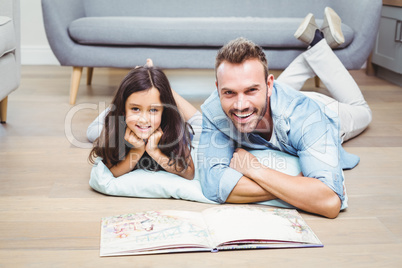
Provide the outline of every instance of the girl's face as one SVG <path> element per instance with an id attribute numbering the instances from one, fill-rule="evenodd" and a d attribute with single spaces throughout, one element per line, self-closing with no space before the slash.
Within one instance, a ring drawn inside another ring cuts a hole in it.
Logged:
<path id="1" fill-rule="evenodd" d="M 159 128 L 161 122 L 163 110 L 163 106 L 160 100 L 160 94 L 158 90 L 153 87 L 152 89 L 136 92 L 131 94 L 127 99 L 125 104 L 126 120 L 127 127 L 131 129 L 138 138 L 143 139 L 148 139 L 152 133 Z"/>

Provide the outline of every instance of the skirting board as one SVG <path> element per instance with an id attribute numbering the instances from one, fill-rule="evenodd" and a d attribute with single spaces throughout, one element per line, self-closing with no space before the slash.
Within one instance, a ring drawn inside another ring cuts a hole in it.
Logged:
<path id="1" fill-rule="evenodd" d="M 172 88 L 176 90 L 181 95 L 187 98 L 207 98 L 215 88 L 215 77 L 214 70 L 206 70 L 202 69 L 198 70 L 186 70 L 173 69 L 169 70 L 164 70 L 170 81 Z M 61 65 L 60 64 L 50 48 L 45 46 L 21 46 L 21 64 L 24 65 Z M 96 76 L 96 70 L 94 75 Z"/>
<path id="2" fill-rule="evenodd" d="M 21 64 L 24 65 L 60 65 L 60 64 L 57 59 L 54 55 L 50 47 L 44 46 L 22 46 L 21 49 Z"/>
<path id="3" fill-rule="evenodd" d="M 392 83 L 398 85 L 402 87 L 402 75 L 400 74 L 387 69 L 380 66 L 377 66 L 377 70 L 376 73 L 377 77 L 379 77 Z"/>

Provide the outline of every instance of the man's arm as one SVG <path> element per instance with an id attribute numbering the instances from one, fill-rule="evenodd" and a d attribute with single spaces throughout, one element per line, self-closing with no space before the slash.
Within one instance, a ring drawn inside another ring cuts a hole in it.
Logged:
<path id="1" fill-rule="evenodd" d="M 265 190 L 265 189 L 255 182 L 247 177 L 242 176 L 228 197 L 226 201 L 228 203 L 252 203 L 265 201 L 274 199 L 278 198 L 273 195 Z"/>
<path id="2" fill-rule="evenodd" d="M 202 133 L 201 134 L 197 152 L 199 167 L 201 175 L 201 185 L 203 193 L 210 200 L 220 203 L 224 203 L 230 193 L 243 175 L 241 173 L 229 167 L 235 146 L 234 142 L 226 135 L 219 131 L 213 123 L 209 120 L 207 116 L 203 115 Z M 222 117 L 222 121 L 228 120 L 226 116 Z"/>
<path id="3" fill-rule="evenodd" d="M 248 163 L 250 159 L 255 162 L 255 158 L 250 154 L 243 150 L 239 150 L 235 153 L 230 165 L 266 191 L 288 203 L 306 211 L 322 215 L 330 218 L 334 218 L 338 215 L 345 197 L 343 182 L 344 180 L 342 169 L 339 149 L 340 145 L 337 123 L 337 118 L 328 119 L 318 106 L 314 101 L 303 100 L 303 102 L 295 102 L 296 107 L 291 112 L 285 124 L 290 124 L 285 139 L 287 148 L 297 153 L 303 177 L 298 177 L 292 176 L 273 170 L 258 163 L 249 168 L 243 163 Z M 234 187 L 233 195 L 229 200 L 242 194 L 242 184 L 239 184 L 239 189 Z"/>
<path id="4" fill-rule="evenodd" d="M 243 203 L 263 201 L 270 199 L 274 196 L 294 206 L 303 210 L 330 218 L 335 218 L 339 213 L 341 205 L 341 201 L 336 193 L 318 179 L 314 178 L 298 176 L 291 176 L 267 167 L 259 163 L 253 155 L 242 149 L 238 149 L 233 156 L 230 166 L 245 175 L 240 180 L 228 197 L 227 202 L 239 203 Z M 248 165 L 244 163 L 253 163 L 253 165 Z"/>

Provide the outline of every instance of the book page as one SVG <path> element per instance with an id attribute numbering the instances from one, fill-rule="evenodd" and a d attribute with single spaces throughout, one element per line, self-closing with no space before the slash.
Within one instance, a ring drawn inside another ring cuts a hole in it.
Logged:
<path id="1" fill-rule="evenodd" d="M 210 243 L 208 230 L 200 212 L 174 211 L 164 210 L 166 211 L 149 211 L 102 218 L 101 233 L 101 247 L 100 256 L 122 255 L 143 254 L 148 253 L 169 252 L 169 249 L 173 249 L 188 248 L 202 248 L 210 250 Z"/>
<path id="2" fill-rule="evenodd" d="M 208 209 L 203 212 L 205 220 L 209 228 L 211 238 L 216 245 L 222 245 L 223 243 L 232 241 L 233 245 L 256 243 L 281 243 L 285 242 L 300 243 L 308 243 L 321 245 L 321 242 L 307 225 L 297 211 L 293 209 L 282 209 L 269 207 L 253 206 L 229 206 L 225 205 Z"/>

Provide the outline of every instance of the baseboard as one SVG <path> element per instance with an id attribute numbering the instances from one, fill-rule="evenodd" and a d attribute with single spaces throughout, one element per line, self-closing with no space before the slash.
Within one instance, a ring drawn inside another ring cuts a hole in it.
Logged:
<path id="1" fill-rule="evenodd" d="M 216 89 L 215 84 L 215 74 L 213 69 L 169 69 L 164 71 L 170 82 L 171 87 L 179 94 L 187 99 L 197 99 L 201 98 L 205 99 L 210 95 L 212 91 Z"/>
<path id="2" fill-rule="evenodd" d="M 377 70 L 376 73 L 377 77 L 379 77 L 390 82 L 399 86 L 402 87 L 402 75 L 399 73 L 397 73 L 387 69 L 380 66 L 377 66 Z"/>
<path id="3" fill-rule="evenodd" d="M 215 79 L 214 70 L 164 70 L 169 79 L 172 87 L 181 95 L 187 98 L 206 98 L 215 88 Z M 24 65 L 61 65 L 60 64 L 50 48 L 45 46 L 23 46 L 21 49 L 21 64 Z"/>
<path id="4" fill-rule="evenodd" d="M 24 65 L 60 65 L 60 64 L 57 59 L 54 55 L 50 47 L 44 46 L 22 46 L 21 49 L 21 64 Z"/>

